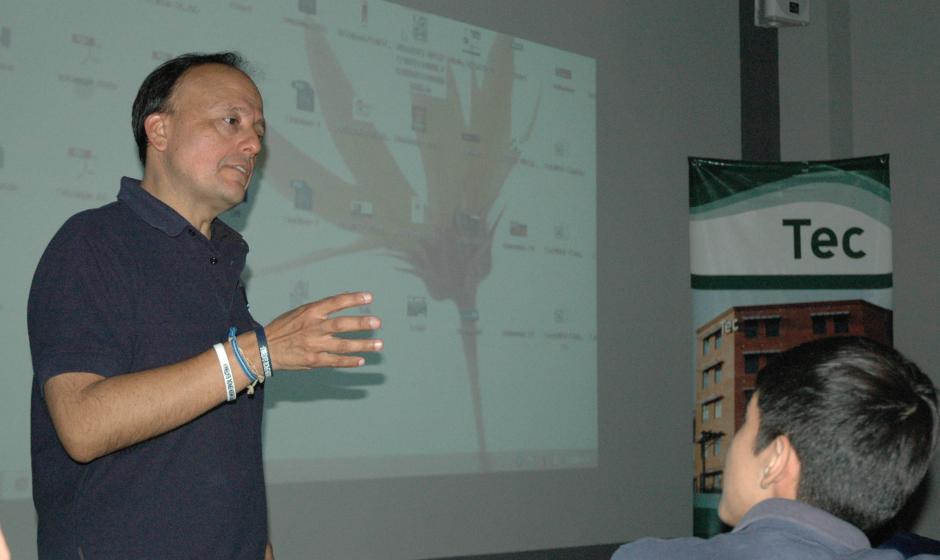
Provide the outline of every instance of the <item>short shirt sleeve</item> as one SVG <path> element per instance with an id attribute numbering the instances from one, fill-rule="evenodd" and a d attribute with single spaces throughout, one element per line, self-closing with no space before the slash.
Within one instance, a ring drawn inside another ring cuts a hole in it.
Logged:
<path id="1" fill-rule="evenodd" d="M 41 387 L 52 377 L 61 373 L 74 371 L 95 373 L 107 377 L 127 372 L 130 362 L 132 340 L 130 333 L 134 318 L 130 300 L 133 284 L 120 255 L 120 245 L 79 214 L 68 221 L 57 233 L 44 252 L 34 276 L 28 303 L 28 327 L 35 379 Z"/>

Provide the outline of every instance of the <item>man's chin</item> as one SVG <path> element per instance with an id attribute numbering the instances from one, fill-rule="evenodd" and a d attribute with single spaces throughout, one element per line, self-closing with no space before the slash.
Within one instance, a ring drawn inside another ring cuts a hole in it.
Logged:
<path id="1" fill-rule="evenodd" d="M 224 196 L 229 203 L 233 206 L 237 205 L 245 201 L 247 197 L 248 184 L 242 182 L 243 178 L 240 180 L 229 180 L 224 182 Z"/>

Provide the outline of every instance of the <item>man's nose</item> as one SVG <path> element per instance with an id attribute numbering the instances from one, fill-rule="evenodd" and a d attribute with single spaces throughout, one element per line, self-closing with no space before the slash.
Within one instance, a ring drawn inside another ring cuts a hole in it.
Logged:
<path id="1" fill-rule="evenodd" d="M 261 150 L 261 139 L 259 135 L 252 131 L 247 133 L 245 140 L 243 142 L 242 150 L 250 156 L 256 156 Z"/>

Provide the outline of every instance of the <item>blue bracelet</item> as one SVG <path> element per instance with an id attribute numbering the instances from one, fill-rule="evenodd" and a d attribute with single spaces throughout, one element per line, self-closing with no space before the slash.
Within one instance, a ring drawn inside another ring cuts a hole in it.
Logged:
<path id="1" fill-rule="evenodd" d="M 263 371 L 265 377 L 273 377 L 273 372 L 268 345 L 265 332 L 263 327 L 260 326 L 255 329 L 255 333 L 257 338 Z"/>
<path id="2" fill-rule="evenodd" d="M 243 371 L 250 382 L 247 392 L 251 396 L 254 392 L 255 386 L 259 380 L 258 376 L 253 372 L 240 350 L 238 346 L 236 336 L 237 328 L 233 326 L 229 331 L 229 343 L 230 341 L 235 356 Z"/>

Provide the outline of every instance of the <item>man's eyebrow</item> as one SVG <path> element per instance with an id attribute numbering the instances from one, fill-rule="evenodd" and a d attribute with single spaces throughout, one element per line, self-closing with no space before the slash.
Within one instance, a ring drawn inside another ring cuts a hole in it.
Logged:
<path id="1" fill-rule="evenodd" d="M 243 105 L 226 104 L 226 109 L 232 111 L 240 113 L 253 113 L 254 111 Z"/>

